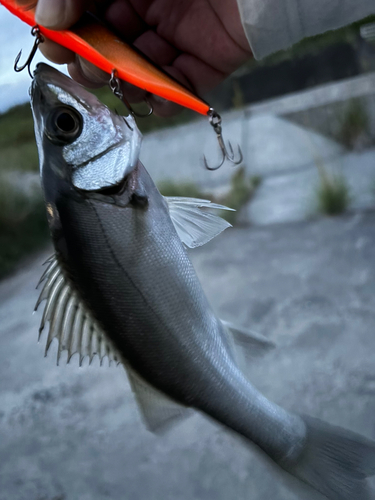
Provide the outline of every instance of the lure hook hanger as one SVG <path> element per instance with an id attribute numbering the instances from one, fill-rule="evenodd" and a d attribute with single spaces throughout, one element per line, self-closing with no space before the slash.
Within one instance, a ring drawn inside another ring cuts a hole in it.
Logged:
<path id="1" fill-rule="evenodd" d="M 230 142 L 228 144 L 229 148 L 229 152 L 225 145 L 222 134 L 221 117 L 213 108 L 210 108 L 207 114 L 209 119 L 209 121 L 215 132 L 217 137 L 220 149 L 222 154 L 222 158 L 219 164 L 215 167 L 210 167 L 205 156 L 203 157 L 203 161 L 206 169 L 213 171 L 219 169 L 223 164 L 227 160 L 236 165 L 241 163 L 243 159 L 243 155 L 239 145 L 238 148 L 239 158 L 235 159 L 234 151 Z"/>
<path id="2" fill-rule="evenodd" d="M 120 99 L 125 105 L 129 112 L 133 117 L 137 117 L 142 118 L 150 116 L 153 112 L 153 106 L 146 98 L 145 101 L 149 108 L 148 112 L 145 114 L 141 114 L 135 111 L 128 101 L 125 97 L 121 89 L 120 80 L 117 75 L 117 71 L 113 68 L 109 81 L 109 86 L 114 95 Z"/>
<path id="3" fill-rule="evenodd" d="M 22 54 L 22 48 L 15 58 L 14 67 L 15 72 L 21 72 L 27 67 L 30 77 L 33 78 L 30 67 L 32 61 L 37 51 L 38 47 L 44 40 L 44 39 L 40 32 L 39 25 L 34 25 L 31 30 L 31 33 L 35 38 L 34 44 L 28 57 L 25 63 L 21 66 L 18 65 L 20 59 Z"/>

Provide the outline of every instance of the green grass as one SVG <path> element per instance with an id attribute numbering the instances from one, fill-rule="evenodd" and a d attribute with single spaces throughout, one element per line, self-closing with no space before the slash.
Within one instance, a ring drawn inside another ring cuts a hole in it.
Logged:
<path id="1" fill-rule="evenodd" d="M 347 210 L 350 203 L 350 194 L 349 189 L 344 177 L 336 175 L 329 178 L 327 176 L 321 177 L 321 181 L 316 193 L 319 212 L 326 215 L 333 216 L 342 214 Z"/>
<path id="2" fill-rule="evenodd" d="M 13 108 L 4 114 L 0 115 L 0 173 L 6 171 L 38 171 L 39 166 L 37 150 L 35 141 L 33 121 L 29 103 Z"/>
<path id="3" fill-rule="evenodd" d="M 7 112 L 0 115 L 0 149 L 7 147 L 17 147 L 29 142 L 35 142 L 33 123 L 31 110 L 29 102 L 21 105 L 14 107 Z"/>
<path id="4" fill-rule="evenodd" d="M 241 167 L 234 173 L 231 179 L 231 187 L 228 193 L 220 202 L 225 205 L 236 210 L 236 212 L 225 212 L 222 216 L 233 225 L 236 223 L 236 220 L 239 210 L 250 200 L 261 181 L 260 176 L 255 176 L 248 178 L 246 176 L 244 167 Z"/>
<path id="5" fill-rule="evenodd" d="M 171 181 L 163 181 L 158 184 L 158 188 L 161 193 L 165 196 L 178 197 L 187 197 L 204 199 L 208 199 L 212 202 L 212 195 L 199 189 L 194 183 L 179 183 Z"/>
<path id="6" fill-rule="evenodd" d="M 44 203 L 40 189 L 33 189 L 28 194 L 18 189 L 11 183 L 3 178 L 0 182 L 0 277 L 12 271 L 20 259 L 26 256 L 31 252 L 39 248 L 47 239 L 49 234 Z"/>
<path id="7" fill-rule="evenodd" d="M 346 105 L 341 117 L 340 118 L 341 124 L 338 136 L 339 141 L 345 145 L 349 149 L 354 149 L 361 138 L 370 136 L 369 115 L 363 103 L 360 99 L 351 99 Z"/>

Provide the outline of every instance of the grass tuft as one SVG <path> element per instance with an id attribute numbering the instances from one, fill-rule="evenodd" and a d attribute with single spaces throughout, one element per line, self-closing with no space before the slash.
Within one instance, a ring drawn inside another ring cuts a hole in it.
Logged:
<path id="1" fill-rule="evenodd" d="M 192 183 L 186 183 L 188 182 L 179 183 L 172 181 L 163 181 L 158 184 L 158 188 L 160 192 L 163 196 L 175 197 L 187 197 L 205 199 L 210 199 L 211 201 L 212 196 L 200 190 L 196 184 Z"/>
<path id="2" fill-rule="evenodd" d="M 256 189 L 261 182 L 261 177 L 255 176 L 248 178 L 246 176 L 245 168 L 241 167 L 236 170 L 231 179 L 231 187 L 229 193 L 219 202 L 225 205 L 236 210 L 236 212 L 225 212 L 222 217 L 226 219 L 230 224 L 235 225 L 239 210 L 252 198 Z"/>
<path id="3" fill-rule="evenodd" d="M 338 135 L 338 139 L 350 150 L 356 149 L 369 141 L 370 137 L 369 117 L 363 102 L 357 98 L 355 99 L 351 99 L 346 106 L 341 117 L 341 126 Z"/>
<path id="4" fill-rule="evenodd" d="M 329 178 L 326 176 L 322 178 L 316 194 L 317 194 L 318 209 L 320 213 L 331 216 L 339 215 L 346 211 L 350 203 L 350 192 L 344 177 L 336 175 Z"/>

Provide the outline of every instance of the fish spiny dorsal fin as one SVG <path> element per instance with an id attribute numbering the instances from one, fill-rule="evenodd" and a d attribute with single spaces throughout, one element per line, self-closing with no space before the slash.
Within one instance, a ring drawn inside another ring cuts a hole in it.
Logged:
<path id="1" fill-rule="evenodd" d="M 188 248 L 194 248 L 205 244 L 231 225 L 231 224 L 220 217 L 203 209 L 225 210 L 234 211 L 233 209 L 213 203 L 208 200 L 182 197 L 164 197 L 169 207 L 169 214 L 180 239 Z"/>
<path id="2" fill-rule="evenodd" d="M 54 256 L 47 260 L 48 265 L 38 285 L 45 282 L 35 307 L 35 311 L 45 299 L 46 301 L 39 330 L 39 340 L 47 322 L 49 322 L 49 328 L 46 343 L 45 354 L 46 356 L 54 338 L 58 339 L 57 365 L 64 350 L 68 352 L 68 364 L 74 353 L 79 353 L 79 364 L 81 365 L 85 357 L 89 358 L 90 364 L 96 355 L 99 356 L 101 366 L 106 356 L 110 365 L 113 360 L 117 364 L 121 362 L 121 358 L 109 341 L 88 309 L 80 299 L 78 294 L 73 288 L 63 272 L 57 258 Z"/>

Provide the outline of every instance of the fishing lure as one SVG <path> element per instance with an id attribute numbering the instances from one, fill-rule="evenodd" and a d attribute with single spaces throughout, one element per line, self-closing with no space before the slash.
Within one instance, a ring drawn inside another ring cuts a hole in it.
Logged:
<path id="1" fill-rule="evenodd" d="M 16 71 L 21 71 L 27 67 L 31 77 L 30 65 L 40 43 L 42 43 L 45 37 L 73 51 L 110 75 L 109 82 L 111 90 L 118 97 L 123 100 L 132 114 L 136 114 L 124 97 L 120 89 L 120 79 L 151 93 L 207 116 L 217 136 L 222 155 L 220 163 L 215 167 L 210 167 L 204 157 L 204 163 L 207 169 L 216 170 L 227 160 L 235 164 L 239 164 L 243 158 L 239 147 L 239 158 L 236 160 L 232 147 L 229 142 L 229 152 L 222 138 L 221 119 L 219 114 L 203 100 L 158 68 L 130 46 L 121 40 L 106 27 L 98 22 L 93 16 L 87 15 L 78 23 L 68 30 L 55 31 L 44 27 L 35 23 L 35 10 L 37 2 L 33 0 L 26 0 L 20 4 L 13 0 L 0 0 L 0 3 L 16 16 L 24 22 L 32 26 L 32 34 L 35 38 L 34 46 L 25 64 L 21 66 L 17 65 L 21 56 L 21 51 L 17 56 L 14 67 Z M 152 112 L 151 108 L 146 116 Z"/>

